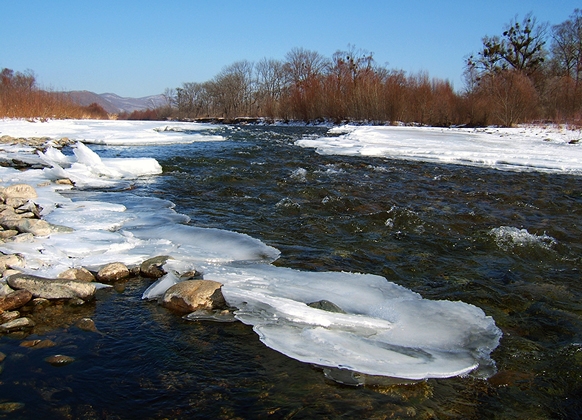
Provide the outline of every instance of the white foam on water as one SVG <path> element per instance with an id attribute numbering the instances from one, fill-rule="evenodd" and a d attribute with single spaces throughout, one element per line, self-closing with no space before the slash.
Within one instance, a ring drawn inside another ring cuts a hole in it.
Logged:
<path id="1" fill-rule="evenodd" d="M 523 247 L 530 246 L 539 247 L 545 249 L 551 249 L 557 242 L 554 238 L 544 233 L 543 235 L 530 234 L 526 229 L 521 229 L 514 227 L 502 226 L 500 227 L 491 229 L 489 233 L 495 240 L 498 246 L 502 249 L 506 251 L 516 247 Z"/>

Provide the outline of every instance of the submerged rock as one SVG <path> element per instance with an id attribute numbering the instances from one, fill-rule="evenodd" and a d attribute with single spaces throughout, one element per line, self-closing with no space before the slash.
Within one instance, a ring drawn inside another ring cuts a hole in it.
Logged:
<path id="1" fill-rule="evenodd" d="M 94 284 L 76 280 L 60 279 L 53 279 L 24 274 L 16 274 L 11 276 L 7 280 L 8 285 L 15 289 L 25 289 L 31 292 L 33 296 L 48 299 L 69 299 L 78 298 L 87 301 L 93 299 L 97 288 Z"/>
<path id="2" fill-rule="evenodd" d="M 97 274 L 97 278 L 100 282 L 109 283 L 124 279 L 130 276 L 130 272 L 127 266 L 120 262 L 114 262 L 116 263 L 111 263 L 100 269 Z"/>
<path id="3" fill-rule="evenodd" d="M 5 413 L 11 413 L 21 409 L 24 408 L 25 404 L 24 403 L 16 402 L 2 402 L 4 403 L 0 403 L 0 412 Z"/>
<path id="4" fill-rule="evenodd" d="M 180 313 L 187 313 L 199 310 L 204 310 L 223 309 L 228 307 L 221 290 L 222 284 L 218 282 L 209 280 L 188 280 L 176 284 L 170 287 L 164 294 L 161 299 L 162 306 Z"/>
<path id="5" fill-rule="evenodd" d="M 55 355 L 44 358 L 46 359 L 44 360 L 54 366 L 62 366 L 67 365 L 76 360 L 72 357 L 64 355 Z"/>
<path id="6" fill-rule="evenodd" d="M 89 318 L 82 318 L 75 322 L 75 326 L 84 331 L 93 332 L 98 332 L 98 331 L 93 320 Z"/>

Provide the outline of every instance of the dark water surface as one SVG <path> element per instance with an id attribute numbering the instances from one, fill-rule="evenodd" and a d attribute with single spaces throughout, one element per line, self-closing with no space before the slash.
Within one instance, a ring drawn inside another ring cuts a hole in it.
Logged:
<path id="1" fill-rule="evenodd" d="M 478 306 L 494 318 L 504 335 L 492 355 L 499 372 L 487 380 L 468 377 L 421 381 L 415 384 L 347 386 L 328 380 L 320 369 L 294 361 L 262 345 L 250 327 L 237 323 L 187 322 L 150 302 L 140 300 L 151 280 L 132 280 L 111 290 L 101 290 L 93 305 L 77 308 L 56 307 L 49 309 L 58 314 L 53 326 L 26 339 L 51 339 L 57 346 L 43 349 L 21 347 L 19 338 L 0 338 L 0 351 L 7 355 L 0 374 L 0 402 L 24 403 L 12 412 L 0 411 L 0 418 L 81 418 L 109 419 L 142 418 L 283 418 L 546 419 L 577 419 L 582 413 L 582 177 L 549 174 L 506 172 L 490 169 L 362 157 L 326 156 L 292 145 L 301 136 L 325 135 L 326 129 L 314 127 L 224 127 L 217 129 L 228 141 L 157 147 L 91 147 L 103 157 L 156 157 L 164 169 L 163 175 L 140 181 L 132 193 L 168 199 L 197 226 L 218 228 L 245 233 L 281 250 L 281 258 L 274 264 L 302 270 L 375 273 L 421 294 L 424 298 L 459 300 Z M 58 353 L 75 357 L 73 364 L 54 367 L 43 358 Z M 101 333 L 84 331 L 73 325 L 81 317 L 92 317 Z"/>

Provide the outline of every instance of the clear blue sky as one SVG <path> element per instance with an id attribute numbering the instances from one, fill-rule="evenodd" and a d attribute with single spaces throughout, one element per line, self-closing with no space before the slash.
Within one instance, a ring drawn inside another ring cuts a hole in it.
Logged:
<path id="1" fill-rule="evenodd" d="M 482 0 L 398 0 L 309 0 L 276 1 L 194 0 L 91 0 L 0 0 L 0 67 L 21 71 L 32 69 L 43 87 L 55 90 L 89 90 L 98 93 L 110 92 L 129 97 L 138 97 L 161 93 L 167 88 L 179 87 L 183 82 L 201 82 L 211 79 L 225 66 L 239 60 L 259 61 L 262 57 L 282 59 L 294 46 L 314 50 L 329 58 L 336 50 L 344 50 L 350 44 L 373 53 L 378 63 L 409 72 L 427 71 L 430 76 L 450 80 L 458 90 L 462 87 L 462 74 L 465 56 L 480 49 L 482 36 L 501 34 L 506 23 L 531 11 L 540 22 L 561 23 L 577 8 L 582 8 L 578 0 Z"/>

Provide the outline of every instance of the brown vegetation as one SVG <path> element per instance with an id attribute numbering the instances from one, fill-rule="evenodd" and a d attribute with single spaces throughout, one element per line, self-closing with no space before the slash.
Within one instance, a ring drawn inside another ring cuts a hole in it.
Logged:
<path id="1" fill-rule="evenodd" d="M 65 93 L 51 92 L 37 88 L 35 76 L 29 71 L 22 73 L 5 68 L 0 71 L 0 117 L 17 118 L 92 118 L 99 119 L 108 118 L 107 112 L 99 105 L 95 103 L 85 107 L 76 104 Z"/>
<path id="2" fill-rule="evenodd" d="M 439 126 L 456 125 L 511 125 L 543 119 L 561 122 L 580 122 L 582 115 L 582 12 L 576 9 L 567 21 L 549 28 L 548 24 L 540 24 L 529 14 L 520 22 L 515 20 L 508 24 L 501 36 L 484 36 L 482 50 L 467 59 L 465 90 L 456 93 L 448 80 L 430 78 L 427 73 L 409 74 L 377 65 L 372 53 L 349 46 L 346 51 L 337 51 L 329 59 L 316 52 L 298 48 L 291 50 L 282 61 L 266 58 L 255 64 L 244 60 L 226 67 L 212 80 L 202 83 L 185 83 L 177 89 L 167 91 L 173 117 L 183 119 L 218 117 L 229 119 L 240 116 L 303 120 L 364 121 L 415 123 Z"/>

